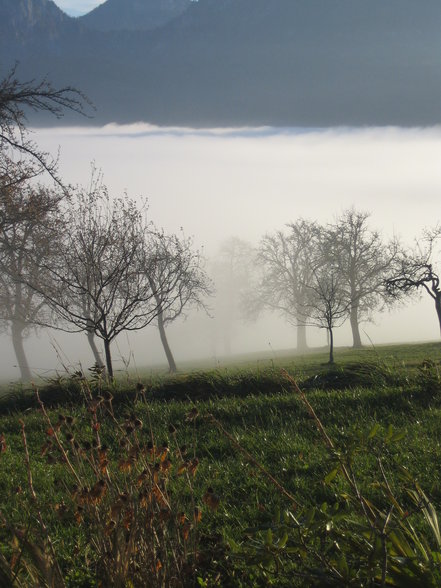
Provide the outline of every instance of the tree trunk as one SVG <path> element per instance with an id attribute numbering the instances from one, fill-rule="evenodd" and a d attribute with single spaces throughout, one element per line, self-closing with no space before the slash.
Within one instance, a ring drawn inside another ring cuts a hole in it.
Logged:
<path id="1" fill-rule="evenodd" d="M 112 379 L 113 377 L 113 370 L 111 354 L 110 347 L 110 341 L 107 339 L 103 339 L 104 343 L 106 362 L 107 373 L 109 378 Z"/>
<path id="2" fill-rule="evenodd" d="M 32 377 L 28 362 L 25 353 L 23 343 L 23 337 L 24 325 L 17 321 L 13 321 L 11 331 L 14 351 L 16 356 L 21 375 L 21 380 L 25 382 L 31 381 Z"/>
<path id="3" fill-rule="evenodd" d="M 95 360 L 95 364 L 99 367 L 103 367 L 104 365 L 97 347 L 95 341 L 94 333 L 89 331 L 88 330 L 87 335 L 88 342 L 90 346 Z"/>
<path id="4" fill-rule="evenodd" d="M 297 328 L 297 351 L 306 351 L 308 348 L 306 334 L 306 326 L 304 325 L 298 325 Z"/>
<path id="5" fill-rule="evenodd" d="M 163 316 L 163 312 L 161 310 L 158 315 L 158 326 L 161 340 L 167 359 L 169 365 L 169 369 L 170 373 L 176 373 L 177 367 L 167 339 L 164 324 Z"/>
<path id="6" fill-rule="evenodd" d="M 332 328 L 330 328 L 328 329 L 329 337 L 329 350 L 330 348 L 329 355 L 329 364 L 334 364 L 334 345 L 333 332 Z"/>
<path id="7" fill-rule="evenodd" d="M 440 329 L 440 333 L 441 331 L 441 292 L 437 293 L 436 294 L 435 301 L 435 305 L 439 323 Z"/>
<path id="8" fill-rule="evenodd" d="M 350 315 L 350 322 L 352 331 L 353 339 L 353 348 L 361 348 L 362 346 L 361 338 L 359 329 L 358 312 L 358 305 L 351 306 Z"/>

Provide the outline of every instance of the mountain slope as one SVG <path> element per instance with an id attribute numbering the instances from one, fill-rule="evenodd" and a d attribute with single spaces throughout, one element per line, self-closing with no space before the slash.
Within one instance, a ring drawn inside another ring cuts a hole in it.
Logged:
<path id="1" fill-rule="evenodd" d="M 21 65 L 23 74 L 48 74 L 55 83 L 73 84 L 88 94 L 97 106 L 97 123 L 143 120 L 160 124 L 193 125 L 283 125 L 306 126 L 357 125 L 428 125 L 441 123 L 441 2 L 437 0 L 219 0 L 200 0 L 191 3 L 182 14 L 152 31 L 92 31 L 74 21 L 76 28 L 60 36 L 57 44 L 35 34 L 30 41 L 13 38 L 1 43 L 3 60 L 12 60 L 19 54 L 26 56 Z M 31 0 L 36 4 L 53 4 L 45 0 Z M 123 0 L 113 0 L 121 10 Z M 124 0 L 124 6 L 132 6 L 132 0 Z M 0 0 L 1 6 L 12 0 Z"/>
<path id="2" fill-rule="evenodd" d="M 58 38 L 65 27 L 70 26 L 72 23 L 70 18 L 61 10 L 56 5 L 52 0 L 0 0 L 0 34 L 13 40 L 18 44 L 26 43 L 43 35 L 50 39 Z"/>
<path id="3" fill-rule="evenodd" d="M 78 19 L 81 23 L 90 29 L 104 32 L 120 30 L 152 30 L 160 27 L 164 25 L 172 19 L 181 15 L 191 5 L 191 0 L 107 0 L 89 13 L 83 16 Z"/>

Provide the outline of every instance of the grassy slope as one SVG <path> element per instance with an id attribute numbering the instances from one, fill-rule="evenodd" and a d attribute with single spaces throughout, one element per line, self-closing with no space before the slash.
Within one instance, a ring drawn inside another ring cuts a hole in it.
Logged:
<path id="1" fill-rule="evenodd" d="M 382 347 L 358 351 L 340 350 L 336 354 L 337 366 L 330 371 L 326 363 L 326 354 L 310 354 L 297 358 L 284 357 L 258 362 L 252 360 L 222 370 L 182 374 L 174 378 L 149 378 L 148 404 L 134 402 L 135 384 L 120 384 L 114 389 L 116 414 L 121 417 L 133 411 L 145 422 L 151 419 L 156 438 L 171 440 L 168 428 L 170 422 L 177 426 L 179 441 L 191 445 L 195 435 L 197 454 L 201 462 L 197 478 L 196 493 L 198 501 L 208 485 L 222 498 L 218 511 L 204 514 L 204 532 L 213 537 L 225 534 L 239 541 L 247 527 L 270 521 L 276 509 L 290 504 L 204 416 L 210 413 L 273 475 L 303 504 L 332 501 L 336 489 L 323 485 L 323 479 L 332 466 L 315 428 L 298 398 L 280 374 L 280 367 L 289 370 L 307 391 L 309 400 L 333 439 L 340 444 L 356 430 L 369 431 L 375 422 L 380 424 L 382 433 L 391 425 L 406 432 L 405 438 L 386 457 L 395 457 L 417 477 L 437 506 L 441 506 L 441 475 L 438 467 L 441 457 L 441 385 L 438 374 L 441 357 L 439 344 Z M 24 418 L 31 452 L 35 487 L 45 510 L 49 513 L 57 496 L 55 485 L 57 466 L 49 467 L 39 452 L 45 437 L 46 426 L 27 393 L 7 397 L 0 407 L 0 432 L 6 436 L 8 450 L 0 458 L 1 475 L 0 480 L 1 510 L 14 520 L 26 523 L 20 497 L 14 492 L 17 487 L 27 488 L 20 433 L 19 418 Z M 45 391 L 48 405 L 61 401 L 50 413 L 55 420 L 60 410 L 74 414 L 77 422 L 86 424 L 90 417 L 78 400 L 78 387 L 74 381 L 67 381 L 61 387 L 54 384 Z M 60 527 L 52 515 L 48 514 L 67 569 L 74 564 L 69 554 L 77 540 L 75 529 Z M 185 421 L 191 401 L 196 401 L 200 415 L 194 426 Z M 112 447 L 112 423 L 104 421 L 103 435 Z M 359 463 L 360 472 L 369 472 L 369 463 Z"/>

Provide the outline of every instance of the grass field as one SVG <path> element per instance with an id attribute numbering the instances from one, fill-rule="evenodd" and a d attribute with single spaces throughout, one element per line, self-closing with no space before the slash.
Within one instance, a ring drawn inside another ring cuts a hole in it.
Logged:
<path id="1" fill-rule="evenodd" d="M 293 356 L 283 354 L 266 359 L 247 357 L 222 369 L 182 373 L 172 378 L 151 374 L 141 379 L 145 389 L 129 375 L 111 387 L 99 382 L 86 382 L 78 375 L 50 382 L 40 389 L 46 417 L 38 406 L 34 392 L 21 389 L 7 391 L 0 405 L 1 467 L 0 488 L 3 525 L 0 531 L 3 566 L 12 565 L 16 586 L 46 585 L 34 552 L 37 544 L 52 567 L 56 556 L 64 585 L 71 587 L 97 586 L 116 560 L 109 561 L 109 544 L 115 549 L 116 531 L 108 529 L 110 512 L 124 493 L 139 497 L 137 475 L 156 466 L 169 512 L 165 517 L 165 503 L 158 503 L 160 527 L 152 529 L 160 550 L 176 560 L 175 580 L 167 580 L 165 560 L 152 565 L 150 585 L 227 586 L 294 586 L 325 585 L 317 561 L 335 571 L 325 580 L 330 584 L 354 586 L 381 585 L 383 571 L 392 582 L 394 552 L 390 554 L 387 570 L 376 562 L 377 585 L 352 572 L 361 561 L 359 541 L 368 541 L 365 530 L 355 539 L 353 520 L 360 526 L 364 515 L 350 497 L 352 490 L 343 474 L 350 467 L 359 491 L 383 513 L 384 530 L 396 515 L 399 526 L 412 518 L 412 528 L 426 536 L 431 554 L 438 548 L 423 506 L 412 507 L 409 486 L 423 488 L 431 507 L 441 507 L 441 343 L 389 346 L 359 350 L 337 350 L 335 367 L 328 366 L 326 352 Z M 440 566 L 435 557 L 429 579 L 427 570 L 409 572 L 412 586 L 431 586 Z M 136 526 L 122 517 L 111 519 L 126 539 Z M 290 515 L 301 518 L 303 547 L 296 544 L 297 531 L 287 522 Z M 126 587 L 144 585 L 138 569 L 118 584 Z M 316 414 L 315 418 L 284 371 L 297 382 Z M 107 494 L 92 500 L 91 493 L 102 477 Z M 80 502 L 74 473 L 80 477 L 88 498 Z M 327 509 L 349 510 L 355 508 L 351 521 Z M 171 513 L 187 513 L 187 522 L 173 523 Z M 342 519 L 346 529 L 337 542 L 337 526 Z M 410 537 L 406 558 L 415 566 Z M 329 448 L 318 421 L 333 443 Z M 30 466 L 25 462 L 24 429 Z M 188 513 L 196 508 L 200 514 L 193 520 Z M 347 552 L 342 546 L 351 531 Z M 108 464 L 102 468 L 103 446 Z M 139 542 L 146 531 L 137 528 Z M 53 586 L 63 585 L 58 577 Z"/>

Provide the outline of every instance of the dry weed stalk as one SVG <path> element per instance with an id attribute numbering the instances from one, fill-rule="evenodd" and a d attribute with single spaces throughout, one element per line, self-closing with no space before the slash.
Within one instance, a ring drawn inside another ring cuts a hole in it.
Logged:
<path id="1" fill-rule="evenodd" d="M 142 421 L 133 413 L 121 422 L 116 419 L 112 407 L 112 395 L 95 397 L 84 380 L 89 423 L 79 423 L 71 416 L 59 413 L 57 422 L 49 414 L 36 391 L 38 403 L 46 425 L 46 437 L 39 453 L 56 469 L 56 487 L 63 499 L 53 506 L 53 511 L 65 524 L 78 526 L 79 545 L 89 544 L 96 576 L 103 588 L 109 586 L 117 588 L 135 587 L 170 588 L 187 585 L 195 581 L 200 556 L 199 541 L 202 510 L 196 503 L 193 485 L 199 462 L 196 456 L 188 458 L 178 444 L 176 427 L 170 427 L 171 447 L 167 441 L 158 443 L 152 430 L 146 432 Z M 39 506 L 32 478 L 31 463 L 25 432 L 25 423 L 21 421 L 31 505 L 39 524 L 41 538 L 35 537 L 33 545 L 27 535 L 17 530 L 14 534 L 21 546 L 21 553 L 14 560 L 16 580 L 11 586 L 20 586 L 20 569 L 26 574 L 26 542 L 41 554 L 39 575 L 42 579 L 38 585 L 53 588 L 61 588 L 65 585 L 60 564 Z"/>

